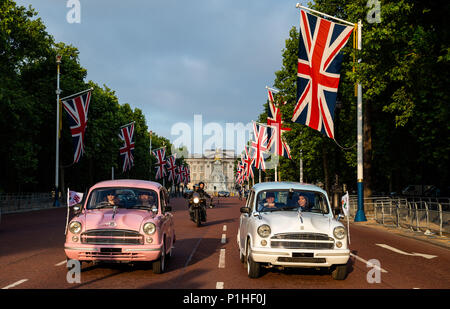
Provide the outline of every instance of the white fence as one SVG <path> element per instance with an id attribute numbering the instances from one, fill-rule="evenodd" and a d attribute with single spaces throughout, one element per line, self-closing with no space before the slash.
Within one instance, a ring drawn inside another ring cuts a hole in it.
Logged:
<path id="1" fill-rule="evenodd" d="M 392 226 L 408 228 L 417 231 L 429 233 L 435 233 L 441 236 L 450 235 L 450 202 L 446 199 L 418 198 L 414 199 L 383 197 L 364 198 L 364 209 L 367 219 L 374 219 L 379 223 L 388 226 Z M 350 196 L 350 216 L 355 216 L 357 209 L 357 196 Z"/>

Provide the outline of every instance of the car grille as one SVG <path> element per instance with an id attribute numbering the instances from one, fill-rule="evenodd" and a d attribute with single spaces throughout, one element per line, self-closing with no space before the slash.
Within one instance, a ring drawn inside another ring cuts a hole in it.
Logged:
<path id="1" fill-rule="evenodd" d="M 144 243 L 144 237 L 138 232 L 129 230 L 109 229 L 104 229 L 100 230 L 90 230 L 86 232 L 81 234 L 81 242 L 85 244 L 105 244 L 110 245 L 110 244 L 133 245 L 140 245 Z"/>
<path id="2" fill-rule="evenodd" d="M 278 257 L 278 262 L 298 263 L 326 263 L 326 259 L 324 258 L 320 258 L 302 257 Z"/>
<path id="3" fill-rule="evenodd" d="M 285 233 L 283 234 L 277 234 L 271 237 L 271 239 L 281 239 L 286 240 L 284 239 L 291 240 L 325 240 L 323 241 L 334 240 L 326 234 L 314 233 Z"/>
<path id="4" fill-rule="evenodd" d="M 330 237 L 326 234 L 314 233 L 287 233 L 283 234 L 277 234 L 271 237 L 271 248 L 296 249 L 334 249 L 334 239 Z"/>

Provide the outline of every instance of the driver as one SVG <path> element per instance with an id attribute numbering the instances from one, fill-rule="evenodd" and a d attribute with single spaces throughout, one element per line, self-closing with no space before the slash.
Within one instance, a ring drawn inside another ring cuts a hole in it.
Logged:
<path id="1" fill-rule="evenodd" d="M 114 194 L 114 192 L 113 190 L 109 190 L 106 195 L 106 201 L 109 205 L 113 206 L 118 205 L 118 201 L 119 202 L 117 198 Z"/>
<path id="2" fill-rule="evenodd" d="M 274 192 L 268 192 L 267 191 L 265 200 L 263 200 L 260 204 L 260 208 L 277 208 L 277 206 L 275 202 L 275 196 Z"/>

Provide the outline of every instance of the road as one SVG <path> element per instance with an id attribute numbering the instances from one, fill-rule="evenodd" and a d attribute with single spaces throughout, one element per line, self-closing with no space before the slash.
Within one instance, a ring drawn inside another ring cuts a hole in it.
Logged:
<path id="1" fill-rule="evenodd" d="M 162 274 L 153 274 L 152 269 L 142 265 L 108 264 L 101 265 L 83 264 L 79 283 L 68 283 L 67 278 L 66 257 L 63 249 L 66 210 L 62 208 L 37 211 L 25 213 L 4 215 L 0 227 L 0 288 L 17 289 L 166 289 L 344 289 L 450 289 L 450 253 L 449 249 L 402 236 L 380 229 L 355 223 L 350 224 L 351 242 L 350 246 L 352 254 L 348 264 L 349 273 L 345 281 L 334 281 L 329 274 L 315 270 L 297 269 L 285 270 L 267 269 L 259 279 L 249 279 L 239 259 L 236 237 L 240 214 L 239 209 L 245 202 L 232 198 L 221 198 L 215 208 L 208 210 L 208 223 L 198 228 L 188 218 L 185 199 L 173 198 L 171 202 L 175 221 L 177 241 L 166 272 Z M 380 269 L 380 277 L 376 276 L 374 269 Z"/>

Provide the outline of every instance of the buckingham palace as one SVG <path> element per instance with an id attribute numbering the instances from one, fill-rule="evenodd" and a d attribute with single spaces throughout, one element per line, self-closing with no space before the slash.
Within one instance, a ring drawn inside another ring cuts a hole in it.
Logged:
<path id="1" fill-rule="evenodd" d="M 190 188 L 201 181 L 205 182 L 205 190 L 208 192 L 228 191 L 233 193 L 235 184 L 234 179 L 234 166 L 236 158 L 235 151 L 233 150 L 223 150 L 220 149 L 216 150 L 205 150 L 203 155 L 189 155 L 185 160 L 190 169 L 191 180 L 188 186 Z"/>

